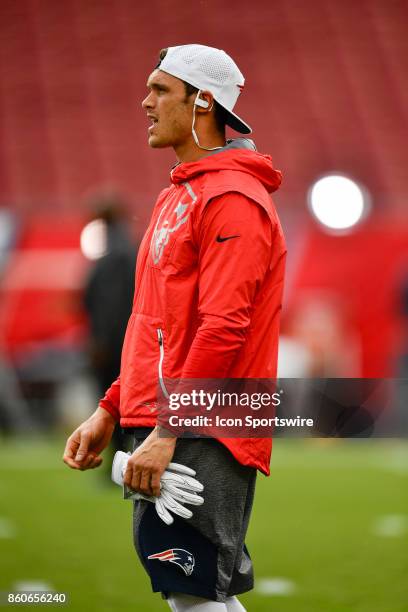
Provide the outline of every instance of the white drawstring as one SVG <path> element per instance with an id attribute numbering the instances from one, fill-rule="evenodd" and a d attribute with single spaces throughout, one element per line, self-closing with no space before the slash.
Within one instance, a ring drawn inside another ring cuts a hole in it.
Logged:
<path id="1" fill-rule="evenodd" d="M 195 142 L 198 147 L 202 149 L 207 151 L 211 151 L 218 150 L 224 148 L 225 144 L 223 146 L 219 146 L 211 148 L 208 148 L 200 145 L 195 129 L 195 117 L 196 101 L 199 97 L 201 90 L 199 90 L 193 105 L 193 111 L 192 130 L 192 134 Z M 211 112 L 212 106 L 207 110 Z"/>

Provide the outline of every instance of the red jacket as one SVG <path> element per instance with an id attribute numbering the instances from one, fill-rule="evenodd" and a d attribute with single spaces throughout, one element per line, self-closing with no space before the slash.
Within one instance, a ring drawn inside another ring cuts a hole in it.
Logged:
<path id="1" fill-rule="evenodd" d="M 138 254 L 133 309 L 128 325 L 123 347 L 120 377 L 113 384 L 99 404 L 117 418 L 123 428 L 154 426 L 158 384 L 163 377 L 171 379 L 230 378 L 272 378 L 276 376 L 279 325 L 283 286 L 286 249 L 281 227 L 269 193 L 277 189 L 281 182 L 281 173 L 273 169 L 270 157 L 251 150 L 229 148 L 196 161 L 177 165 L 171 172 L 171 186 L 160 193 Z M 219 439 L 240 463 L 254 467 L 269 475 L 271 439 Z M 234 237 L 224 241 L 216 238 Z"/>

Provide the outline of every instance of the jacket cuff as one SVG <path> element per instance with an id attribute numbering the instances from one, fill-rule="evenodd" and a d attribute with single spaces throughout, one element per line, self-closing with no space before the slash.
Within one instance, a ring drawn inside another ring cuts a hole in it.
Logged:
<path id="1" fill-rule="evenodd" d="M 110 404 L 110 402 L 104 398 L 103 399 L 99 401 L 99 406 L 105 410 L 118 422 L 120 421 L 120 415 L 119 410 Z"/>

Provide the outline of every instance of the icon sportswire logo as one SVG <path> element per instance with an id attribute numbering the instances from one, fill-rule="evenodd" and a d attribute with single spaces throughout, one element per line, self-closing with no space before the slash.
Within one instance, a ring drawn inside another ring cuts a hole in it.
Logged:
<path id="1" fill-rule="evenodd" d="M 191 575 L 194 569 L 195 563 L 195 559 L 192 553 L 184 549 L 176 548 L 174 549 L 170 549 L 157 553 L 148 556 L 147 558 L 150 560 L 158 560 L 164 562 L 168 561 L 177 565 L 182 568 L 186 575 L 189 576 Z"/>

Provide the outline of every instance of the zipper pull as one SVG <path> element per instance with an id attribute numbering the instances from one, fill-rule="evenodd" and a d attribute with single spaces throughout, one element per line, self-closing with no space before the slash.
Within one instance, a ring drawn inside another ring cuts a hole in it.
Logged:
<path id="1" fill-rule="evenodd" d="M 162 331 L 159 327 L 159 329 L 157 329 L 158 341 L 160 346 L 164 345 L 163 344 L 163 338 Z"/>

